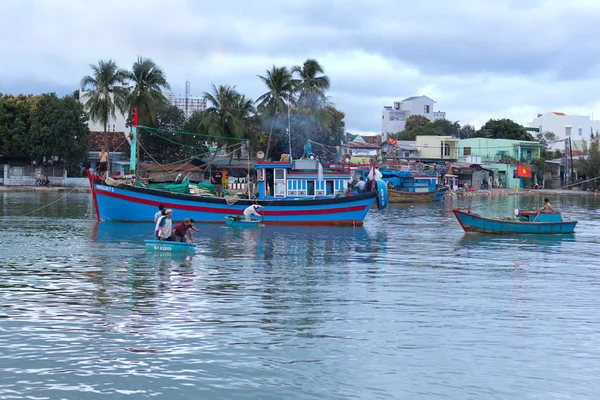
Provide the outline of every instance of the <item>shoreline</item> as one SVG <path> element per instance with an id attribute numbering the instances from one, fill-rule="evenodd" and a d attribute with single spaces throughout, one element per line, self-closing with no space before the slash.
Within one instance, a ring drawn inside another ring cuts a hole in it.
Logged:
<path id="1" fill-rule="evenodd" d="M 536 196 L 540 195 L 555 196 L 584 196 L 597 197 L 598 193 L 591 192 L 580 190 L 554 189 L 519 189 L 518 194 L 516 193 L 514 189 L 489 189 L 485 190 L 480 190 L 472 192 L 448 192 L 446 196 L 458 197 L 485 196 Z"/>

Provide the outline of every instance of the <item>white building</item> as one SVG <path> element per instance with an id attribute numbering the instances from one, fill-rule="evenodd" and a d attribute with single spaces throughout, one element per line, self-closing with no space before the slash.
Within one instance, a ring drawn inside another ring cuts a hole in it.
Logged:
<path id="1" fill-rule="evenodd" d="M 406 120 L 412 115 L 421 115 L 426 117 L 431 121 L 442 119 L 446 119 L 445 112 L 434 111 L 434 107 L 435 101 L 427 96 L 413 96 L 400 101 L 394 102 L 393 106 L 385 106 L 382 115 L 382 141 L 387 140 L 387 134 L 395 134 L 404 130 Z"/>
<path id="2" fill-rule="evenodd" d="M 543 114 L 538 114 L 536 118 L 531 122 L 526 125 L 530 127 L 539 129 L 540 132 L 553 132 L 561 141 L 552 145 L 552 149 L 564 149 L 564 139 L 571 138 L 572 141 L 579 140 L 589 140 L 590 132 L 597 133 L 600 129 L 600 120 L 592 120 L 589 116 L 575 115 L 567 115 L 561 112 L 548 112 Z"/>
<path id="3" fill-rule="evenodd" d="M 178 108 L 184 112 L 186 118 L 189 118 L 194 112 L 198 111 L 202 111 L 206 110 L 207 104 L 206 100 L 201 97 L 196 96 L 180 97 L 175 96 L 172 92 L 168 91 L 162 92 L 172 105 Z"/>

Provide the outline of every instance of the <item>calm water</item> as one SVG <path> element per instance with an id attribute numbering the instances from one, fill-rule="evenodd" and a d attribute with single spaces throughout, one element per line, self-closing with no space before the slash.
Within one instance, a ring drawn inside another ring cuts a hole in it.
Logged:
<path id="1" fill-rule="evenodd" d="M 152 224 L 94 223 L 88 195 L 9 193 L 0 196 L 0 398 L 62 399 L 171 398 L 212 399 L 596 399 L 600 390 L 600 267 L 599 256 L 600 198 L 552 198 L 552 205 L 580 222 L 574 235 L 546 237 L 503 237 L 464 235 L 449 209 L 469 205 L 483 214 L 510 214 L 515 209 L 514 198 L 452 199 L 441 205 L 395 207 L 384 212 L 370 211 L 364 228 L 307 228 L 267 227 L 262 230 L 241 230 L 203 225 L 193 258 L 147 255 L 141 241 L 151 236 Z M 55 203 L 30 217 L 17 218 L 56 199 Z M 522 198 L 520 208 L 535 206 L 536 198 Z"/>

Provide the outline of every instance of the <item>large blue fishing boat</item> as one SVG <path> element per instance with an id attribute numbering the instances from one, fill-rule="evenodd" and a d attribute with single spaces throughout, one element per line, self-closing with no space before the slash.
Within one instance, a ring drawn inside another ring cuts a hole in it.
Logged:
<path id="1" fill-rule="evenodd" d="M 254 166 L 257 174 L 258 192 L 255 198 L 248 199 L 233 197 L 223 198 L 180 193 L 123 183 L 113 180 L 102 181 L 88 171 L 89 179 L 97 215 L 99 220 L 112 221 L 150 221 L 160 203 L 173 210 L 177 218 L 192 218 L 199 222 L 225 224 L 225 216 L 242 215 L 244 210 L 252 204 L 261 205 L 265 224 L 300 225 L 330 225 L 361 226 L 375 199 L 381 210 L 387 206 L 385 182 L 379 180 L 376 190 L 359 194 L 352 194 L 346 192 L 352 173 L 349 168 L 323 169 L 318 160 L 295 160 L 288 162 L 258 162 Z"/>
<path id="2" fill-rule="evenodd" d="M 469 210 L 463 211 L 457 208 L 452 210 L 458 221 L 465 232 L 472 232 L 496 234 L 569 234 L 574 232 L 577 221 L 564 221 L 560 213 L 552 212 L 520 211 L 515 217 L 497 218 L 486 218 L 474 213 Z"/>

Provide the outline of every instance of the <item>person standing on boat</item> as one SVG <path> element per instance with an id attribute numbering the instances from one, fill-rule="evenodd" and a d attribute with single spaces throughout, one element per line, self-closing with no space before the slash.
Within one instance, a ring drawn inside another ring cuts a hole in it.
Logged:
<path id="1" fill-rule="evenodd" d="M 556 212 L 551 205 L 548 198 L 544 198 L 544 205 L 542 209 L 539 211 L 542 213 L 552 213 Z"/>
<path id="2" fill-rule="evenodd" d="M 170 209 L 165 210 L 165 215 L 161 216 L 158 220 L 155 227 L 155 236 L 157 240 L 166 240 L 168 241 L 173 239 L 171 238 L 172 232 L 172 219 L 171 219 L 173 211 Z"/>
<path id="3" fill-rule="evenodd" d="M 174 241 L 177 242 L 183 242 L 192 243 L 192 238 L 189 236 L 191 235 L 189 230 L 190 224 L 190 219 L 186 218 L 183 222 L 175 226 L 173 231 Z"/>
<path id="4" fill-rule="evenodd" d="M 221 171 L 217 170 L 215 174 L 213 175 L 212 180 L 213 185 L 214 183 L 215 189 L 215 195 L 218 197 L 222 197 L 223 193 L 222 176 L 223 176 Z"/>
<path id="5" fill-rule="evenodd" d="M 164 215 L 164 210 L 165 208 L 163 204 L 160 204 L 158 207 L 159 211 L 155 213 L 154 218 L 154 222 L 156 223 L 161 216 Z"/>
<path id="6" fill-rule="evenodd" d="M 101 151 L 99 154 L 99 174 L 102 180 L 105 180 L 108 169 L 109 155 L 105 150 L 105 146 L 101 147 Z"/>
<path id="7" fill-rule="evenodd" d="M 246 208 L 243 213 L 244 216 L 246 221 L 251 221 L 251 216 L 256 216 L 261 217 L 261 216 L 257 211 L 257 209 L 262 208 L 262 206 L 254 204 Z"/>

